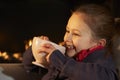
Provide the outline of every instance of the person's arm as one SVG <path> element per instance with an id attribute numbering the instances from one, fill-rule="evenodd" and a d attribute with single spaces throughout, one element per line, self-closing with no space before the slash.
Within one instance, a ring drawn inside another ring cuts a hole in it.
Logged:
<path id="1" fill-rule="evenodd" d="M 109 68 L 101 66 L 100 64 L 94 63 L 90 63 L 78 62 L 71 58 L 68 58 L 63 55 L 63 53 L 62 55 L 60 51 L 56 50 L 51 54 L 49 61 L 50 59 L 50 66 L 48 70 L 48 74 L 45 75 L 42 80 L 56 80 L 54 79 L 58 80 L 57 78 L 61 79 L 59 80 L 64 80 L 68 78 L 68 79 L 73 80 L 118 80 L 114 78 L 116 77 L 115 75 L 114 68 L 113 70 Z"/>
<path id="2" fill-rule="evenodd" d="M 35 60 L 33 54 L 32 55 L 32 50 L 31 45 L 23 54 L 23 65 L 26 70 L 26 71 L 30 72 L 28 71 L 38 71 L 38 69 L 39 67 L 35 65 L 31 64 L 33 63 L 31 62 Z"/>

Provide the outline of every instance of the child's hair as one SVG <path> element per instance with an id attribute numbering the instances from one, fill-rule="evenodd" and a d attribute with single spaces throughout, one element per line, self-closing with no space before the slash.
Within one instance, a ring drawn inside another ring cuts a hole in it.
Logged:
<path id="1" fill-rule="evenodd" d="M 83 13 L 84 15 L 84 20 L 91 30 L 92 32 L 93 37 L 96 39 L 106 39 L 107 42 L 106 45 L 107 48 L 111 48 L 112 44 L 112 38 L 114 34 L 114 29 L 115 31 L 114 26 L 114 19 L 112 15 L 110 10 L 104 6 L 105 7 L 95 4 L 88 4 L 86 5 L 82 5 L 77 7 L 73 12 L 73 13 L 77 12 L 78 13 Z"/>

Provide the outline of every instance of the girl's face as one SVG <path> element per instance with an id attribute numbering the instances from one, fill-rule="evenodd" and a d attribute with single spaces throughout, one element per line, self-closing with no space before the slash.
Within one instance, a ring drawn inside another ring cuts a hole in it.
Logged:
<path id="1" fill-rule="evenodd" d="M 83 21 L 85 15 L 78 13 L 73 13 L 69 20 L 66 28 L 66 32 L 64 36 L 64 40 L 66 44 L 67 48 L 67 52 L 66 52 L 69 57 L 73 57 L 76 53 L 80 52 L 81 50 L 88 49 L 97 45 L 97 43 L 93 40 L 92 33 L 89 27 L 84 21 L 84 19 Z"/>

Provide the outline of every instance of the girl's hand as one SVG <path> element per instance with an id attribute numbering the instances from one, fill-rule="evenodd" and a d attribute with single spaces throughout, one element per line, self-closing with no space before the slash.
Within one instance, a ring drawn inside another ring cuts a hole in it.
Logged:
<path id="1" fill-rule="evenodd" d="M 56 51 L 56 49 L 52 44 L 48 43 L 44 43 L 40 45 L 39 48 L 38 52 L 39 54 L 42 53 L 46 53 L 46 61 L 49 62 L 49 57 L 52 53 L 55 49 Z M 42 38 L 43 38 L 43 37 L 42 36 Z M 45 38 L 45 37 L 44 36 L 44 38 Z"/>
<path id="2" fill-rule="evenodd" d="M 49 38 L 46 36 L 40 36 L 39 38 L 43 40 L 48 40 L 49 42 Z"/>

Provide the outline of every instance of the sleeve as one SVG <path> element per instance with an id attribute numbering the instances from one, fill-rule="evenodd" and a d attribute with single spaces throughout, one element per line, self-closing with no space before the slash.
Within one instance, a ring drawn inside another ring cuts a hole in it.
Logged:
<path id="1" fill-rule="evenodd" d="M 90 63 L 78 62 L 71 58 L 66 57 L 62 54 L 61 53 L 61 52 L 57 50 L 55 51 L 54 51 L 52 55 L 50 57 L 50 68 L 48 68 L 48 73 L 44 76 L 42 80 L 68 80 L 66 79 L 71 80 L 117 80 L 115 71 L 109 68 L 104 67 L 97 63 Z"/>
<path id="2" fill-rule="evenodd" d="M 33 63 L 31 62 L 35 60 L 33 56 L 31 46 L 23 53 L 23 65 L 27 72 L 32 71 L 38 71 L 38 66 L 31 64 Z"/>

